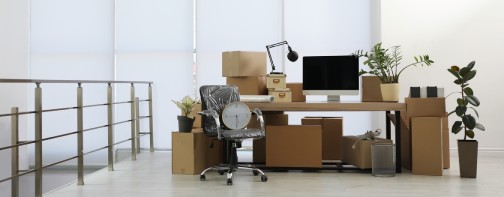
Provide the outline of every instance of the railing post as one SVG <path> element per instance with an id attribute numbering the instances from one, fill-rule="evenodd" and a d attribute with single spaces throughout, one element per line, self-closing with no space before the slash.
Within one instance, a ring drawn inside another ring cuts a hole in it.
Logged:
<path id="1" fill-rule="evenodd" d="M 11 176 L 13 177 L 11 180 L 11 196 L 14 197 L 18 197 L 19 195 L 19 177 L 17 177 L 19 172 L 19 147 L 13 147 L 11 150 Z M 19 118 L 18 111 L 19 111 L 18 107 L 12 107 L 11 110 L 11 114 L 13 114 L 11 117 L 11 131 L 12 129 L 11 138 L 11 144 L 16 146 L 19 142 Z"/>
<path id="2" fill-rule="evenodd" d="M 135 102 L 134 104 L 135 96 L 135 92 L 134 83 L 131 83 L 130 93 L 131 109 L 131 146 L 132 160 L 136 160 L 136 153 L 135 146 L 136 142 L 135 131 Z"/>
<path id="3" fill-rule="evenodd" d="M 154 152 L 153 132 L 153 112 L 152 108 L 153 104 L 152 95 L 152 87 L 150 82 L 149 84 L 148 90 L 149 108 L 149 128 L 150 136 L 149 134 L 150 140 L 150 152 Z"/>
<path id="4" fill-rule="evenodd" d="M 78 83 L 77 94 L 77 146 L 77 150 L 78 160 L 77 165 L 78 173 L 77 171 L 78 178 L 77 185 L 84 185 L 83 174 L 83 168 L 84 164 L 83 157 L 83 108 L 83 90 L 81 86 L 81 83 Z"/>
<path id="5" fill-rule="evenodd" d="M 112 105 L 113 100 L 112 95 L 113 97 L 113 90 L 111 84 L 112 83 L 108 83 L 107 92 L 107 98 L 108 124 L 108 168 L 109 172 L 114 170 L 113 161 L 114 161 L 113 156 L 114 133 L 113 132 L 113 103 Z"/>
<path id="6" fill-rule="evenodd" d="M 35 94 L 35 196 L 38 197 L 42 197 L 42 156 L 42 113 L 42 88 L 40 87 L 40 83 L 36 83 Z"/>
<path id="7" fill-rule="evenodd" d="M 137 153 L 140 153 L 140 121 L 139 102 L 139 98 L 137 97 L 136 96 L 134 101 L 135 103 L 135 116 L 136 134 L 136 147 Z"/>

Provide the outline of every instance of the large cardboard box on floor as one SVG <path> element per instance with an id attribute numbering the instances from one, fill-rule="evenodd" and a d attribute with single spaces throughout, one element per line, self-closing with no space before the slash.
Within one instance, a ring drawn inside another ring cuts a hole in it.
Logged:
<path id="1" fill-rule="evenodd" d="M 406 110 L 408 118 L 417 117 L 441 117 L 446 116 L 446 113 L 445 98 L 408 98 L 408 96 L 405 100 L 407 110 Z"/>
<path id="2" fill-rule="evenodd" d="M 261 138 L 259 139 L 253 140 L 253 162 L 256 163 L 265 163 L 266 161 L 266 138 Z M 263 117 L 265 124 L 265 126 L 284 126 L 288 125 L 288 114 L 270 113 L 265 113 L 267 112 L 263 113 Z M 260 124 L 255 115 L 251 117 L 251 121 L 247 127 L 250 128 L 260 128 Z"/>
<path id="3" fill-rule="evenodd" d="M 449 141 L 449 134 L 450 136 L 448 121 L 447 113 L 446 112 L 446 116 L 442 117 L 442 127 L 443 153 L 443 168 L 445 169 L 449 169 L 450 167 L 450 153 L 449 146 L 450 148 Z"/>
<path id="4" fill-rule="evenodd" d="M 200 130 L 188 133 L 178 132 L 172 132 L 172 174 L 187 174 L 191 175 L 198 174 L 208 167 L 218 165 L 222 160 L 222 143 L 219 141 L 214 141 L 211 149 L 210 145 L 215 138 L 205 136 L 201 129 Z"/>
<path id="5" fill-rule="evenodd" d="M 306 117 L 301 120 L 302 125 L 322 125 L 322 156 L 323 160 L 341 160 L 341 141 L 343 130 L 343 117 Z"/>
<path id="6" fill-rule="evenodd" d="M 385 144 L 392 144 L 391 140 L 380 138 L 375 138 L 375 140 L 359 140 L 357 136 L 343 136 L 341 142 L 342 154 L 342 158 L 341 160 L 343 163 L 353 165 L 361 169 L 368 169 L 372 168 L 371 145 L 376 143 Z M 355 148 L 352 147 L 355 145 Z"/>
<path id="7" fill-rule="evenodd" d="M 238 92 L 239 90 L 240 95 L 267 95 L 268 91 L 266 87 L 266 78 L 264 77 L 227 77 L 226 80 L 226 84 L 230 85 L 234 85 L 238 87 Z"/>
<path id="8" fill-rule="evenodd" d="M 202 128 L 202 120 L 201 115 L 197 114 L 197 113 L 202 111 L 202 108 L 201 103 L 197 103 L 199 104 L 195 104 L 194 108 L 190 114 L 194 117 L 195 117 L 195 122 L 194 120 L 193 128 Z M 185 114 L 182 110 L 180 115 L 185 116 Z M 194 130 L 192 131 L 196 131 L 198 130 Z"/>
<path id="9" fill-rule="evenodd" d="M 381 88 L 380 86 L 382 83 L 380 79 L 376 76 L 362 76 L 362 96 L 361 100 L 365 102 L 382 102 L 383 100 L 381 92 Z"/>
<path id="10" fill-rule="evenodd" d="M 267 126 L 266 139 L 266 167 L 305 167 L 322 168 L 322 126 L 318 125 L 290 125 L 288 126 Z"/>
<path id="11" fill-rule="evenodd" d="M 307 96 L 303 95 L 303 83 L 287 83 L 286 86 L 288 88 L 291 90 L 291 97 L 292 102 L 304 102 L 306 101 L 306 97 Z"/>
<path id="12" fill-rule="evenodd" d="M 222 77 L 241 77 L 256 76 L 254 77 L 262 76 L 266 76 L 267 69 L 266 56 L 266 52 L 237 51 L 232 51 L 228 52 L 222 52 Z"/>
<path id="13" fill-rule="evenodd" d="M 443 155 L 442 132 L 442 121 L 440 117 L 414 117 L 411 119 L 412 147 L 412 174 L 419 175 L 427 175 L 442 176 L 443 166 Z"/>

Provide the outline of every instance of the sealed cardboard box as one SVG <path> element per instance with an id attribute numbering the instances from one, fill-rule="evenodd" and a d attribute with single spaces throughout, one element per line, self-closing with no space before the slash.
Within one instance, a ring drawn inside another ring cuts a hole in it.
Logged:
<path id="1" fill-rule="evenodd" d="M 441 117 L 446 116 L 445 98 L 405 98 L 407 116 L 411 118 L 414 117 Z"/>
<path id="2" fill-rule="evenodd" d="M 376 143 L 385 144 L 392 144 L 391 140 L 379 138 L 375 138 L 375 140 L 359 140 L 357 136 L 343 136 L 341 142 L 342 153 L 342 157 L 341 162 L 348 164 L 353 165 L 361 169 L 368 169 L 372 168 L 371 145 Z M 355 148 L 352 147 L 355 145 Z"/>
<path id="3" fill-rule="evenodd" d="M 442 176 L 443 166 L 443 158 L 442 131 L 442 121 L 440 117 L 413 117 L 411 120 L 412 146 L 412 174 L 419 175 L 425 175 Z"/>
<path id="4" fill-rule="evenodd" d="M 376 76 L 362 76 L 362 96 L 361 100 L 365 102 L 381 102 L 383 101 L 380 84 L 382 84 L 381 80 Z"/>
<path id="5" fill-rule="evenodd" d="M 190 174 L 188 175 L 198 174 L 208 167 L 218 165 L 222 160 L 222 143 L 214 142 L 214 146 L 210 149 L 210 145 L 215 138 L 207 137 L 206 137 L 201 130 L 189 133 L 177 132 L 172 132 L 172 174 Z"/>
<path id="6" fill-rule="evenodd" d="M 292 96 L 291 91 L 289 88 L 283 89 L 278 88 L 274 89 L 268 89 L 268 95 L 270 95 L 274 97 L 273 103 L 274 102 L 292 102 Z"/>
<path id="7" fill-rule="evenodd" d="M 449 130 L 449 126 L 447 114 L 446 112 L 446 116 L 442 117 L 442 131 L 443 137 L 442 135 L 443 145 L 443 168 L 445 169 L 449 169 L 450 167 L 450 162 L 449 137 L 450 133 Z"/>
<path id="8" fill-rule="evenodd" d="M 306 97 L 307 96 L 303 95 L 303 83 L 287 83 L 286 86 L 288 88 L 291 90 L 292 98 L 292 102 L 304 102 L 306 101 Z"/>
<path id="9" fill-rule="evenodd" d="M 230 85 L 234 85 L 238 87 L 238 92 L 239 90 L 240 95 L 267 95 L 268 91 L 266 87 L 266 78 L 264 77 L 227 77 L 226 80 L 226 84 Z"/>
<path id="10" fill-rule="evenodd" d="M 341 141 L 343 130 L 343 117 L 306 117 L 301 120 L 302 125 L 322 125 L 322 160 L 341 160 Z"/>
<path id="11" fill-rule="evenodd" d="M 253 140 L 253 162 L 256 163 L 265 163 L 266 161 L 266 138 L 261 138 L 259 139 Z M 265 123 L 265 127 L 266 125 L 273 126 L 284 126 L 288 125 L 288 114 L 275 114 L 263 113 L 263 118 Z M 248 126 L 246 127 L 251 128 L 260 128 L 260 124 L 257 120 L 256 116 L 252 116 L 251 120 Z M 267 132 L 267 130 L 264 131 Z"/>
<path id="12" fill-rule="evenodd" d="M 270 89 L 277 89 L 275 88 L 283 89 L 287 88 L 286 85 L 286 75 L 284 74 L 268 74 L 267 77 L 267 88 Z"/>
<path id="13" fill-rule="evenodd" d="M 262 76 L 266 76 L 267 69 L 266 58 L 266 52 L 238 51 L 232 51 L 228 52 L 222 52 L 222 77 L 239 77 L 256 76 L 254 77 Z"/>
<path id="14" fill-rule="evenodd" d="M 290 125 L 288 126 L 267 126 L 266 139 L 266 166 L 271 167 L 305 167 L 322 168 L 322 127 L 319 125 Z"/>
<path id="15" fill-rule="evenodd" d="M 194 108 L 190 114 L 194 117 L 195 117 L 195 122 L 194 120 L 193 128 L 201 128 L 202 126 L 202 120 L 201 115 L 197 114 L 197 113 L 202 111 L 202 108 L 201 103 L 197 103 L 199 104 L 195 104 Z M 185 116 L 185 114 L 182 110 L 180 115 Z"/>

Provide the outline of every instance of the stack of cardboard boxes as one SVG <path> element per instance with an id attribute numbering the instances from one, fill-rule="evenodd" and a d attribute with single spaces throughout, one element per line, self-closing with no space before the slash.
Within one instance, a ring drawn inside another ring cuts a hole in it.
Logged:
<path id="1" fill-rule="evenodd" d="M 286 75 L 284 74 L 268 74 L 267 77 L 267 83 L 268 95 L 272 95 L 274 98 L 274 102 L 292 102 L 292 98 L 291 91 L 290 89 L 286 87 Z"/>
<path id="2" fill-rule="evenodd" d="M 449 136 L 448 121 L 445 106 L 445 98 L 405 98 L 407 108 L 406 113 L 401 114 L 402 121 L 401 126 L 401 130 L 402 166 L 408 169 L 411 169 L 413 174 L 420 175 L 428 175 L 441 176 L 444 169 L 450 168 L 449 141 Z"/>
<path id="3" fill-rule="evenodd" d="M 266 53 L 264 52 L 235 51 L 228 52 L 222 52 L 222 76 L 226 78 L 226 84 L 231 85 L 237 86 L 239 91 L 240 95 L 266 95 L 268 94 L 266 86 Z"/>

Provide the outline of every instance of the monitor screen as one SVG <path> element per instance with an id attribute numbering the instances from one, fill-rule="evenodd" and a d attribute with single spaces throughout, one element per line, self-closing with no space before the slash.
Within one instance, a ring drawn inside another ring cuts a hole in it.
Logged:
<path id="1" fill-rule="evenodd" d="M 358 95 L 359 91 L 359 61 L 358 57 L 351 55 L 345 56 L 307 56 L 303 57 L 303 89 L 304 94 L 325 95 Z"/>

